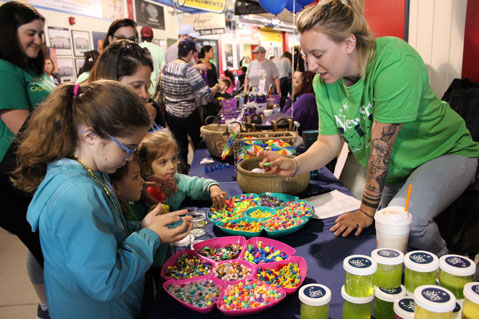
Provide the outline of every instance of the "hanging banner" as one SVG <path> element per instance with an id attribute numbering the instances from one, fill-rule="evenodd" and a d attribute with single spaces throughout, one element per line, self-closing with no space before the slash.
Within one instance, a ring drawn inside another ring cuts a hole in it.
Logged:
<path id="1" fill-rule="evenodd" d="M 271 28 L 260 28 L 261 36 L 262 37 L 261 39 L 262 41 L 273 42 L 282 42 L 282 37 L 281 32 L 272 30 Z"/>
<path id="2" fill-rule="evenodd" d="M 226 0 L 178 0 L 178 5 L 180 6 L 198 9 L 205 11 L 220 13 L 224 12 L 224 11 L 226 7 Z"/>
<path id="3" fill-rule="evenodd" d="M 182 21 L 183 24 L 189 24 L 193 26 L 195 31 L 199 31 L 200 35 L 204 35 L 225 34 L 225 14 L 207 13 L 199 14 L 183 16 Z"/>

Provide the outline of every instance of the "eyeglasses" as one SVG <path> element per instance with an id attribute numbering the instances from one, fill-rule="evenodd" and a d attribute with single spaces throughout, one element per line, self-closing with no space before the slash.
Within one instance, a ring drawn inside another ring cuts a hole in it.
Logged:
<path id="1" fill-rule="evenodd" d="M 128 40 L 136 43 L 137 41 L 137 37 L 135 36 L 129 37 L 125 37 L 121 35 L 118 36 L 114 35 L 113 34 L 112 38 L 116 38 L 118 40 Z"/>
<path id="2" fill-rule="evenodd" d="M 124 159 L 125 161 L 134 153 L 138 150 L 138 146 L 133 147 L 135 148 L 130 148 L 125 145 L 118 140 L 114 137 L 110 135 L 107 136 L 116 143 L 126 154 Z"/>

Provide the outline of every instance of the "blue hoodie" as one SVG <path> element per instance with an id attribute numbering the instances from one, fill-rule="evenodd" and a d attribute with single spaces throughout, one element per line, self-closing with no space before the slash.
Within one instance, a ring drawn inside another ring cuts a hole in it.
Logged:
<path id="1" fill-rule="evenodd" d="M 46 176 L 39 186 L 28 209 L 27 218 L 33 230 L 39 229 L 42 249 L 45 258 L 44 276 L 47 299 L 51 318 L 132 318 L 139 316 L 144 286 L 144 275 L 153 262 L 153 254 L 160 244 L 160 240 L 156 233 L 147 228 L 139 230 L 140 222 L 128 223 L 128 235 L 120 218 L 102 187 L 78 162 L 70 159 L 63 159 L 49 164 Z M 111 187 L 107 174 L 96 173 L 99 178 L 103 179 L 107 186 Z M 115 196 L 116 206 L 120 206 Z"/>

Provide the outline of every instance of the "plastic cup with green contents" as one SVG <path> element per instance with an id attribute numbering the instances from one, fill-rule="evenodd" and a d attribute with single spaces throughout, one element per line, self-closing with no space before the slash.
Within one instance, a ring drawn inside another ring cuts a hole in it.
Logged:
<path id="1" fill-rule="evenodd" d="M 464 297 L 464 304 L 462 310 L 462 319 L 474 319 L 479 318 L 479 282 L 470 282 L 465 285 L 463 291 Z"/>
<path id="2" fill-rule="evenodd" d="M 456 303 L 456 299 L 452 292 L 442 287 L 431 285 L 419 286 L 414 292 L 415 308 L 415 319 L 453 319 L 453 313 Z"/>
<path id="3" fill-rule="evenodd" d="M 354 297 L 349 295 L 346 291 L 344 284 L 341 289 L 341 295 L 344 301 L 343 306 L 343 312 L 342 310 L 343 319 L 371 319 L 371 310 L 372 302 L 374 298 L 374 294 L 367 297 Z"/>
<path id="4" fill-rule="evenodd" d="M 414 315 L 415 307 L 414 299 L 410 297 L 403 297 L 394 301 L 394 305 L 393 308 L 395 316 L 394 318 L 397 319 L 414 319 Z"/>
<path id="5" fill-rule="evenodd" d="M 391 289 L 386 289 L 375 287 L 374 294 L 374 314 L 375 318 L 388 319 L 394 319 L 394 311 L 393 309 L 394 301 L 406 295 L 405 287 L 401 286 L 400 287 Z"/>
<path id="6" fill-rule="evenodd" d="M 300 319 L 329 319 L 329 303 L 331 299 L 331 292 L 329 288 L 323 285 L 317 284 L 309 284 L 300 288 L 299 293 L 299 298 L 301 302 L 300 311 Z"/>
<path id="7" fill-rule="evenodd" d="M 413 251 L 406 254 L 404 259 L 405 273 L 404 283 L 408 295 L 411 296 L 413 295 L 416 288 L 423 285 L 434 285 L 435 283 L 436 276 L 439 262 L 437 256 L 429 252 L 425 251 Z"/>
<path id="8" fill-rule="evenodd" d="M 372 296 L 374 291 L 373 276 L 377 269 L 377 263 L 371 258 L 364 255 L 353 255 L 344 259 L 343 263 L 343 267 L 345 271 L 345 290 L 347 294 L 353 297 L 360 297 L 360 298 Z"/>
<path id="9" fill-rule="evenodd" d="M 395 249 L 385 248 L 379 248 L 372 251 L 371 257 L 377 264 L 377 270 L 374 276 L 374 285 L 383 288 L 396 288 L 401 286 L 402 272 L 403 266 L 404 254 L 400 251 Z"/>
<path id="10" fill-rule="evenodd" d="M 476 270 L 476 264 L 470 259 L 463 256 L 450 254 L 442 256 L 439 260 L 440 275 L 439 276 L 439 285 L 447 289 L 453 293 L 458 300 L 464 299 L 463 290 L 465 284 L 473 280 L 473 276 Z"/>

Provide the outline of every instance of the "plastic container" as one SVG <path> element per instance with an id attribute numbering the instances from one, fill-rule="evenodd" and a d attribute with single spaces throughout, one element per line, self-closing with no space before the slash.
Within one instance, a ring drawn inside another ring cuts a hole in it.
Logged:
<path id="1" fill-rule="evenodd" d="M 462 317 L 462 306 L 456 299 L 456 304 L 454 309 L 453 312 L 453 319 L 461 319 Z"/>
<path id="2" fill-rule="evenodd" d="M 425 251 L 413 251 L 406 254 L 404 259 L 405 271 L 405 275 L 404 282 L 407 293 L 410 297 L 413 295 L 416 288 L 423 285 L 434 285 L 435 283 L 436 276 L 439 262 L 437 256 L 429 252 Z"/>
<path id="3" fill-rule="evenodd" d="M 343 310 L 342 314 L 344 319 L 371 319 L 371 304 L 374 298 L 374 296 L 365 297 L 361 298 L 350 296 L 345 289 L 344 284 L 341 289 L 341 295 L 344 300 L 343 306 Z"/>
<path id="4" fill-rule="evenodd" d="M 373 276 L 377 269 L 377 265 L 375 261 L 369 257 L 364 255 L 353 255 L 344 259 L 343 263 L 343 267 L 345 271 L 345 291 L 349 296 L 362 298 L 372 296 L 374 291 Z"/>
<path id="5" fill-rule="evenodd" d="M 450 291 L 442 287 L 431 285 L 424 285 L 419 287 L 414 291 L 415 309 L 415 319 L 453 319 L 453 313 L 456 303 L 456 299 Z"/>
<path id="6" fill-rule="evenodd" d="M 301 316 L 299 317 L 302 319 L 329 319 L 329 303 L 331 299 L 331 292 L 329 288 L 323 285 L 317 284 L 309 284 L 302 287 L 301 288 L 298 295 L 301 302 L 300 311 Z"/>
<path id="7" fill-rule="evenodd" d="M 259 221 L 263 221 L 271 218 L 277 215 L 277 210 L 269 207 L 260 206 L 256 206 L 248 209 L 245 211 L 245 215 L 251 219 L 254 220 Z"/>
<path id="8" fill-rule="evenodd" d="M 412 319 L 414 318 L 414 314 L 415 306 L 414 299 L 410 297 L 403 297 L 394 301 L 394 305 L 393 308 L 395 316 L 394 318 L 397 319 Z"/>
<path id="9" fill-rule="evenodd" d="M 187 216 L 192 216 L 192 221 L 191 219 L 192 227 L 190 233 L 196 238 L 200 237 L 206 234 L 206 226 L 207 222 L 206 217 L 206 213 L 195 209 L 194 211 L 187 212 Z"/>
<path id="10" fill-rule="evenodd" d="M 393 308 L 394 304 L 394 301 L 406 295 L 405 287 L 401 286 L 400 287 L 391 289 L 386 289 L 375 287 L 374 294 L 375 297 L 374 302 L 374 314 L 375 318 L 388 319 L 394 319 L 394 312 Z"/>
<path id="11" fill-rule="evenodd" d="M 402 273 L 403 265 L 404 255 L 401 251 L 393 249 L 387 248 L 379 248 L 372 251 L 371 256 L 373 260 L 377 262 L 377 270 L 374 276 L 374 285 L 383 288 L 397 288 L 401 286 Z"/>
<path id="12" fill-rule="evenodd" d="M 470 259 L 463 256 L 450 254 L 442 256 L 439 260 L 440 273 L 439 280 L 439 285 L 447 289 L 453 293 L 458 300 L 464 299 L 463 289 L 465 284 L 472 281 L 473 276 L 476 270 L 476 264 Z"/>
<path id="13" fill-rule="evenodd" d="M 462 310 L 462 319 L 472 319 L 479 318 L 479 282 L 473 282 L 467 283 L 464 287 L 463 291 L 464 297 L 464 304 Z"/>

